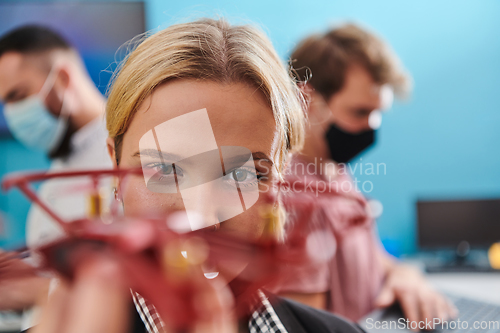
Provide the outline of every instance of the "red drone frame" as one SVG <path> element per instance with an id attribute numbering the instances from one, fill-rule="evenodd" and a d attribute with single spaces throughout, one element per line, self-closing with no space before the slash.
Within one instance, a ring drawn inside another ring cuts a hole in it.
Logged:
<path id="1" fill-rule="evenodd" d="M 215 231 L 209 228 L 182 234 L 170 230 L 165 222 L 168 216 L 161 219 L 135 219 L 132 223 L 146 223 L 155 231 L 154 236 L 146 246 L 139 249 L 130 246 L 123 234 L 124 228 L 119 227 L 126 224 L 127 218 L 115 216 L 113 224 L 95 223 L 100 221 L 99 216 L 89 219 L 82 219 L 66 222 L 44 203 L 30 187 L 30 183 L 43 181 L 56 178 L 90 177 L 93 186 L 92 193 L 98 193 L 99 183 L 103 177 L 116 177 L 123 178 L 130 175 L 142 175 L 142 169 L 132 169 L 96 170 L 17 174 L 7 176 L 2 183 L 4 191 L 16 187 L 42 209 L 62 227 L 66 234 L 64 238 L 46 245 L 33 249 L 42 254 L 43 262 L 41 269 L 55 271 L 71 281 L 76 268 L 91 255 L 111 255 L 119 264 L 127 274 L 130 288 L 155 305 L 158 312 L 173 328 L 182 329 L 189 327 L 194 321 L 196 314 L 194 306 L 194 289 L 186 282 L 174 281 L 165 276 L 165 260 L 162 256 L 166 245 L 191 239 L 201 240 L 208 249 L 208 260 L 231 259 L 247 263 L 250 279 L 245 277 L 246 268 L 233 284 L 245 285 L 241 292 L 235 293 L 237 304 L 244 304 L 258 289 L 275 281 L 286 273 L 287 267 L 302 263 L 307 260 L 304 249 L 307 236 L 300 232 L 305 229 L 299 226 L 288 233 L 286 242 L 280 242 L 274 237 L 263 237 L 258 240 L 247 240 L 219 230 Z M 0 261 L 0 279 L 28 274 L 27 270 L 16 270 L 15 260 L 18 255 L 4 254 Z M 304 206 L 296 220 L 298 224 L 305 224 L 314 208 L 314 202 L 310 200 L 291 203 Z M 271 230 L 276 220 L 271 208 L 275 199 L 268 195 L 269 211 L 264 213 Z"/>

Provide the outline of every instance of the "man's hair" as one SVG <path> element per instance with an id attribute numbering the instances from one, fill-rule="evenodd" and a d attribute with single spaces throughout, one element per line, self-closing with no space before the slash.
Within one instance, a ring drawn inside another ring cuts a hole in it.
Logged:
<path id="1" fill-rule="evenodd" d="M 35 25 L 27 25 L 10 31 L 0 38 L 0 56 L 7 52 L 18 52 L 24 54 L 33 54 L 42 53 L 59 49 L 64 50 L 69 50 L 73 48 L 61 35 L 46 27 Z"/>
<path id="2" fill-rule="evenodd" d="M 342 89 L 344 83 L 346 71 L 350 65 L 355 64 L 360 65 L 367 70 L 377 84 L 389 84 L 399 96 L 403 96 L 410 92 L 410 77 L 401 66 L 399 60 L 387 44 L 378 37 L 354 24 L 350 23 L 331 30 L 323 34 L 309 36 L 300 43 L 291 55 L 292 65 L 292 71 L 298 81 L 307 82 L 327 100 L 333 95 Z"/>

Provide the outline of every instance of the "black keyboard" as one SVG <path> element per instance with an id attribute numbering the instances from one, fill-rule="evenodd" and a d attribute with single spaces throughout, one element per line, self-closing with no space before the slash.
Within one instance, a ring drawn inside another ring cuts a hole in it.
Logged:
<path id="1" fill-rule="evenodd" d="M 447 329 L 435 330 L 438 332 L 453 332 L 457 333 L 461 332 L 500 332 L 500 306 L 464 298 L 450 297 L 459 311 L 458 319 L 468 323 L 467 328 L 464 328 L 464 323 L 461 327 L 453 329 L 449 327 Z"/>
<path id="2" fill-rule="evenodd" d="M 439 333 L 443 332 L 464 333 L 474 332 L 487 333 L 500 332 L 500 305 L 495 305 L 465 298 L 448 295 L 449 299 L 453 302 L 459 311 L 459 315 L 456 319 L 445 321 L 434 326 L 435 329 L 427 332 Z M 406 323 L 401 309 L 399 305 L 395 305 L 383 310 L 376 310 L 358 322 L 363 329 L 369 333 L 385 333 L 410 332 L 410 330 L 402 328 L 402 323 Z M 387 327 L 381 328 L 384 323 L 391 325 L 388 329 Z M 376 323 L 380 324 L 377 330 Z"/>

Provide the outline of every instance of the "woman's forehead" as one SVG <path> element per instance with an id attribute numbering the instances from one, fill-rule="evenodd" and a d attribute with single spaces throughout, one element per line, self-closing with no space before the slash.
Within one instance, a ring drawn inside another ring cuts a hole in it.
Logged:
<path id="1" fill-rule="evenodd" d="M 176 143 L 177 149 L 187 146 L 200 145 L 212 145 L 211 139 L 215 140 L 217 146 L 242 146 L 254 151 L 262 151 L 270 156 L 274 153 L 276 142 L 277 130 L 272 111 L 261 92 L 245 84 L 220 84 L 212 82 L 189 80 L 177 80 L 162 85 L 155 90 L 151 96 L 142 103 L 131 124 L 124 139 L 136 146 L 143 136 L 149 136 L 151 141 L 153 137 L 149 134 L 153 130 L 157 140 L 163 141 L 163 145 L 169 142 Z"/>

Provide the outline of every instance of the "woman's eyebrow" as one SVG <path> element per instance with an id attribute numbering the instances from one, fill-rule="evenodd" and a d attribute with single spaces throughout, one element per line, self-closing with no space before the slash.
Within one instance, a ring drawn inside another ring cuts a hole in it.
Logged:
<path id="1" fill-rule="evenodd" d="M 182 158 L 178 155 L 161 151 L 154 149 L 143 149 L 133 154 L 132 157 L 139 157 L 146 156 L 156 158 L 171 160 L 179 160 Z"/>
<path id="2" fill-rule="evenodd" d="M 150 157 L 170 160 L 181 160 L 180 156 L 173 154 L 156 150 L 157 149 L 143 149 L 133 154 L 132 157 L 140 158 L 142 156 L 148 156 Z M 262 152 L 252 152 L 252 156 L 255 161 L 262 161 L 269 164 L 271 166 L 275 165 L 270 158 L 266 154 Z"/>
<path id="3" fill-rule="evenodd" d="M 274 164 L 273 162 L 265 153 L 261 152 L 252 152 L 252 154 L 254 161 L 262 161 L 267 163 L 271 165 L 272 167 Z"/>

